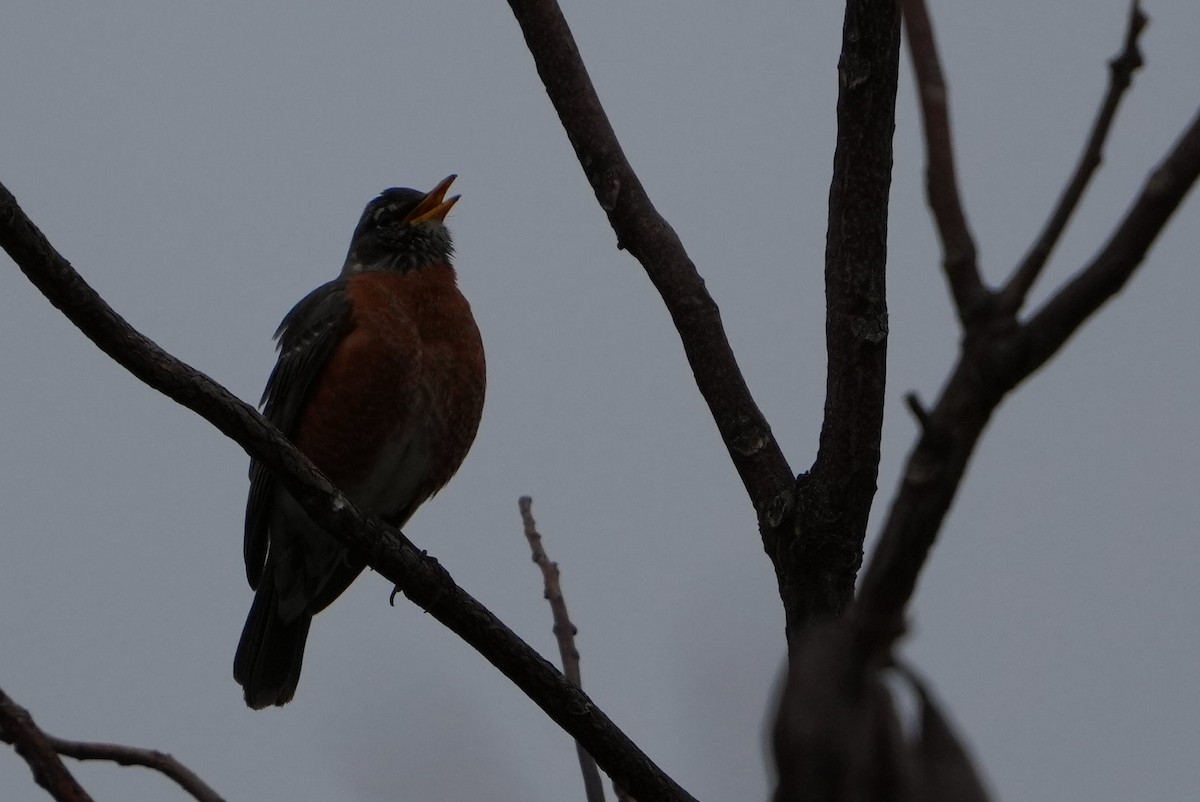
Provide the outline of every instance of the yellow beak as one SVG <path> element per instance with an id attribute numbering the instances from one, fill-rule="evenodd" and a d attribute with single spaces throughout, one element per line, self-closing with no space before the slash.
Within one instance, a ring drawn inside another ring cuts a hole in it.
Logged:
<path id="1" fill-rule="evenodd" d="M 413 224 L 429 221 L 442 222 L 461 195 L 456 195 L 445 200 L 446 193 L 457 176 L 453 174 L 439 182 L 405 218 L 403 222 Z"/>

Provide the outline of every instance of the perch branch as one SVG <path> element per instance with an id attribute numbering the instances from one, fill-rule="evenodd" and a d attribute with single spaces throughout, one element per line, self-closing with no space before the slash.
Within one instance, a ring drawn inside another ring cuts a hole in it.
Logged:
<path id="1" fill-rule="evenodd" d="M 0 184 L 0 244 L 37 288 L 101 349 L 143 382 L 199 414 L 274 472 L 313 521 L 404 592 L 406 596 L 470 644 L 588 750 L 609 775 L 618 778 L 644 799 L 687 800 L 692 798 L 666 775 L 579 690 L 489 611 L 458 586 L 437 561 L 414 547 L 401 533 L 372 518 L 365 518 L 283 435 L 253 409 L 210 378 L 173 357 L 129 325 L 109 307 L 50 244 L 19 207 L 11 193 Z"/>

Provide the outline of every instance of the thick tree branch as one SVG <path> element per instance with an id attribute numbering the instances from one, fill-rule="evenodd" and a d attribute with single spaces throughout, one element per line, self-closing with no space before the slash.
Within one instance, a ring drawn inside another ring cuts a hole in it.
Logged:
<path id="1" fill-rule="evenodd" d="M 91 802 L 92 798 L 78 783 L 66 768 L 45 734 L 39 729 L 28 712 L 0 690 L 0 740 L 12 745 L 29 766 L 36 782 L 48 792 L 57 802 Z"/>
<path id="2" fill-rule="evenodd" d="M 924 0 L 901 0 L 909 50 L 919 97 L 926 152 L 926 187 L 928 202 L 934 217 L 943 251 L 943 268 L 952 293 L 960 321 L 965 328 L 981 310 L 990 293 L 982 282 L 978 268 L 976 247 L 959 193 L 949 116 L 948 89 L 943 76 L 931 21 Z"/>
<path id="3" fill-rule="evenodd" d="M 1023 326 L 1000 314 L 965 340 L 960 358 L 907 463 L 896 499 L 889 513 L 878 548 L 863 575 L 852 612 L 868 629 L 884 633 L 876 640 L 876 648 L 886 648 L 910 598 L 927 555 L 962 480 L 975 444 L 1002 398 L 1062 348 L 1072 334 L 1128 281 L 1192 186 L 1200 179 L 1200 112 L 1148 179 L 1137 199 L 1099 254 Z"/>
<path id="4" fill-rule="evenodd" d="M 825 263 L 826 303 L 827 390 L 818 455 L 809 473 L 799 481 L 793 534 L 767 546 L 777 569 L 790 640 L 813 618 L 841 613 L 851 599 L 877 479 L 884 400 L 888 324 L 885 280 L 888 202 L 890 189 L 900 23 L 896 0 L 851 0 L 847 5 L 839 66 L 838 131 L 829 201 L 829 217 Z"/>
<path id="5" fill-rule="evenodd" d="M 718 308 L 675 232 L 655 209 L 624 154 L 589 77 L 569 27 L 556 0 L 508 0 L 544 85 L 583 169 L 617 237 L 618 244 L 637 259 L 660 294 L 677 329 L 700 392 L 707 403 L 725 445 L 761 521 L 776 521 L 789 498 L 794 477 L 767 423 L 750 394 L 724 332 Z"/>
<path id="6" fill-rule="evenodd" d="M 654 764 L 585 695 L 490 612 L 457 585 L 437 561 L 415 548 L 402 534 L 373 519 L 364 518 L 295 447 L 253 409 L 211 379 L 173 357 L 131 327 L 106 304 L 30 222 L 7 189 L 0 184 L 0 243 L 33 284 L 94 343 L 145 383 L 202 416 L 271 470 L 317 524 L 363 558 L 374 570 L 402 589 L 403 593 L 477 650 L 588 750 L 606 772 L 645 799 L 687 800 L 692 798 Z"/>
<path id="7" fill-rule="evenodd" d="M 1079 162 L 1043 231 L 999 295 L 999 313 L 1015 316 L 1024 304 L 1026 296 L 1040 274 L 1075 210 L 1091 178 L 1102 162 L 1104 146 L 1120 103 L 1131 85 L 1134 73 L 1143 66 L 1143 59 L 1137 41 L 1148 20 L 1137 0 L 1131 3 L 1128 26 L 1122 52 L 1110 61 L 1110 84 Z"/>
<path id="8" fill-rule="evenodd" d="M 548 601 L 552 611 L 553 629 L 563 666 L 563 672 L 568 681 L 577 687 L 581 687 L 580 655 L 575 645 L 576 628 L 570 620 L 561 587 L 557 563 L 550 560 L 542 544 L 542 539 L 532 515 L 532 499 L 528 496 L 521 496 L 518 503 L 525 536 L 531 548 L 532 559 L 542 573 L 544 585 L 544 598 Z M 584 783 L 586 802 L 604 802 L 605 798 L 602 780 L 595 762 L 580 743 L 576 742 L 577 754 Z"/>

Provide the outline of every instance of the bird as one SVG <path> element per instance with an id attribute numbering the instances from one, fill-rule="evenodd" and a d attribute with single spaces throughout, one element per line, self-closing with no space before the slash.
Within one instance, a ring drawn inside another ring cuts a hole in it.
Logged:
<path id="1" fill-rule="evenodd" d="M 388 188 L 366 206 L 355 229 L 339 276 L 309 293 L 287 313 L 275 334 L 279 355 L 260 402 L 264 416 L 282 431 L 359 509 L 399 528 L 456 473 L 474 440 L 481 419 L 486 383 L 485 359 L 480 333 L 452 266 L 453 242 L 444 220 L 460 196 L 445 197 L 456 175 L 449 175 L 427 193 L 408 188 Z M 345 591 L 365 567 L 364 561 L 310 520 L 298 504 L 261 462 L 251 459 L 244 539 L 245 574 L 255 594 L 234 658 L 234 679 L 242 686 L 246 704 L 254 709 L 285 705 L 295 696 L 311 619 Z"/>

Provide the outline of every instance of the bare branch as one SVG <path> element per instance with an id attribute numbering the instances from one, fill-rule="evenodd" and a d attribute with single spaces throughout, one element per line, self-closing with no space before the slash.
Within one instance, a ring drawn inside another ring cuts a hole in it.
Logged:
<path id="1" fill-rule="evenodd" d="M 965 340 L 962 354 L 905 468 L 902 481 L 876 551 L 861 578 L 859 595 L 850 612 L 872 627 L 902 617 L 925 559 L 962 480 L 974 446 L 1002 398 L 1056 353 L 1080 326 L 1126 283 L 1200 175 L 1200 112 L 1149 178 L 1139 196 L 1098 256 L 1054 296 L 1025 326 L 1002 322 Z M 885 649 L 891 642 L 882 637 L 875 646 Z"/>
<path id="2" fill-rule="evenodd" d="M 542 80 L 583 169 L 617 237 L 618 244 L 637 259 L 660 294 L 680 336 L 699 390 L 709 407 L 725 445 L 761 522 L 790 495 L 794 476 L 746 384 L 723 329 L 719 311 L 677 235 L 655 209 L 624 154 L 583 63 L 572 34 L 556 0 L 508 0 Z"/>
<path id="3" fill-rule="evenodd" d="M 999 295 L 999 310 L 1002 314 L 1015 315 L 1024 304 L 1026 296 L 1041 272 L 1075 210 L 1092 176 L 1103 160 L 1103 150 L 1117 110 L 1132 82 L 1134 73 L 1144 65 L 1137 40 L 1149 20 L 1141 9 L 1139 0 L 1131 3 L 1128 26 L 1122 52 L 1110 61 L 1110 84 L 1077 167 L 1045 227 L 1032 247 Z"/>
<path id="4" fill-rule="evenodd" d="M 581 688 L 580 656 L 573 640 L 577 630 L 569 618 L 565 601 L 561 588 L 557 563 L 550 561 L 544 549 L 541 536 L 536 527 L 531 508 L 532 500 L 528 495 L 519 498 L 519 507 L 525 536 L 530 546 L 533 560 L 541 570 L 544 582 L 544 595 L 551 607 L 553 622 L 553 631 L 559 648 L 564 674 L 569 682 Z M 604 802 L 605 798 L 602 781 L 595 762 L 580 743 L 576 742 L 577 753 L 584 782 L 587 802 Z"/>
<path id="5" fill-rule="evenodd" d="M 980 310 L 990 293 L 983 283 L 978 268 L 976 246 L 967 220 L 958 188 L 948 106 L 948 91 L 943 75 L 932 25 L 924 0 L 901 0 L 906 34 L 919 97 L 927 160 L 926 185 L 928 201 L 936 223 L 943 251 L 943 268 L 951 289 L 959 319 L 965 327 Z"/>
<path id="6" fill-rule="evenodd" d="M 28 711 L 16 703 L 0 689 L 0 740 L 13 745 L 16 751 L 28 764 L 36 782 L 59 802 L 91 802 L 92 798 L 78 783 L 64 765 L 45 734 L 37 727 Z"/>
<path id="7" fill-rule="evenodd" d="M 489 611 L 458 586 L 436 560 L 415 548 L 401 533 L 372 518 L 367 520 L 285 437 L 254 410 L 211 379 L 173 357 L 131 327 L 107 305 L 52 246 L 26 216 L 6 188 L 0 185 L 0 243 L 36 287 L 98 346 L 145 383 L 205 418 L 276 474 L 284 487 L 319 526 L 339 541 L 487 659 L 589 751 L 609 775 L 619 779 L 643 799 L 688 800 L 692 798 L 667 776 L 585 695 Z"/>

